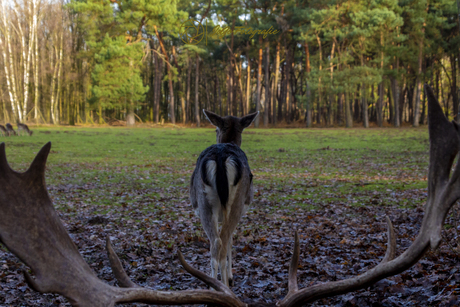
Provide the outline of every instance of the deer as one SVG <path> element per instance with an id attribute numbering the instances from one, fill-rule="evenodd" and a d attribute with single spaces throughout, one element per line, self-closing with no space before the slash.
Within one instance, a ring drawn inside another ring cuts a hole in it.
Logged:
<path id="1" fill-rule="evenodd" d="M 244 129 L 250 126 L 260 112 L 253 113 L 240 118 L 232 116 L 222 117 L 212 112 L 203 110 L 205 115 L 212 125 L 216 127 L 216 144 L 207 148 L 200 154 L 190 181 L 190 201 L 197 216 L 201 219 L 202 225 L 210 242 L 211 262 L 211 276 L 216 279 L 219 269 L 221 274 L 221 279 L 226 286 L 233 285 L 232 262 L 232 255 L 233 235 L 238 223 L 253 199 L 252 173 L 251 173 L 246 155 L 240 148 L 242 141 L 242 133 Z M 220 233 L 218 229 L 218 223 L 222 223 Z"/>
<path id="2" fill-rule="evenodd" d="M 9 123 L 7 123 L 6 126 L 7 132 L 8 130 L 9 135 L 17 135 L 17 133 L 13 128 L 13 126 Z"/>
<path id="3" fill-rule="evenodd" d="M 3 136 L 9 136 L 9 132 L 8 131 L 5 127 L 6 126 L 0 125 L 0 130 Z"/>
<path id="4" fill-rule="evenodd" d="M 425 85 L 428 102 L 429 141 L 428 195 L 424 210 L 424 216 L 418 233 L 412 244 L 396 258 L 396 235 L 390 219 L 386 217 L 388 228 L 386 253 L 378 265 L 359 275 L 345 279 L 316 284 L 299 289 L 297 279 L 297 271 L 300 255 L 298 233 L 294 235 L 293 250 L 287 279 L 288 291 L 285 297 L 273 302 L 255 301 L 248 303 L 244 302 L 233 293 L 231 289 L 215 278 L 200 271 L 189 265 L 180 251 L 176 248 L 179 261 L 185 270 L 212 288 L 171 291 L 160 291 L 142 287 L 133 282 L 128 276 L 107 235 L 106 248 L 111 268 L 120 287 L 110 285 L 98 278 L 80 254 L 61 221 L 54 207 L 47 191 L 45 179 L 46 161 L 51 148 L 51 143 L 46 143 L 38 153 L 27 171 L 20 173 L 11 169 L 7 162 L 4 143 L 0 143 L 0 242 L 30 268 L 35 277 L 24 271 L 25 280 L 31 288 L 42 293 L 57 293 L 63 295 L 74 306 L 87 306 L 98 307 L 113 306 L 118 303 L 141 303 L 163 305 L 206 304 L 228 307 L 253 307 L 258 306 L 297 307 L 325 298 L 347 293 L 368 287 L 382 279 L 402 273 L 417 263 L 427 251 L 437 249 L 442 239 L 442 231 L 447 214 L 460 197 L 460 162 L 456 164 L 452 173 L 453 161 L 460 151 L 460 128 L 457 123 L 448 121 L 431 88 Z"/>
<path id="5" fill-rule="evenodd" d="M 18 131 L 17 129 L 18 135 L 20 135 L 22 131 L 23 132 L 29 134 L 29 136 L 32 136 L 33 132 L 34 131 L 29 130 L 28 126 L 25 124 L 19 123 L 18 121 L 17 126 L 18 124 Z"/>

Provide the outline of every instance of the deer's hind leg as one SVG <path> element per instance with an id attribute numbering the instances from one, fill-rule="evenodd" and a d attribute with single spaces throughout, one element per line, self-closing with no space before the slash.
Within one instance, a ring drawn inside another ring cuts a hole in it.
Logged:
<path id="1" fill-rule="evenodd" d="M 199 212 L 203 227 L 205 231 L 210 242 L 211 264 L 211 275 L 213 278 L 217 278 L 218 270 L 218 256 L 222 246 L 222 242 L 219 237 L 218 228 L 218 215 L 213 208 L 206 208 L 206 210 L 201 209 Z"/>
<path id="2" fill-rule="evenodd" d="M 232 256 L 233 234 L 242 215 L 243 211 L 242 206 L 234 205 L 234 208 L 229 208 L 230 212 L 225 212 L 224 210 L 224 215 L 220 237 L 222 244 L 222 248 L 219 254 L 219 263 L 221 271 L 223 283 L 227 286 L 229 286 L 229 284 L 233 284 L 232 263 Z"/>
<path id="3" fill-rule="evenodd" d="M 231 235 L 228 243 L 227 258 L 227 268 L 228 280 L 229 286 L 233 286 L 233 282 L 232 265 L 232 251 L 233 239 L 233 235 Z"/>

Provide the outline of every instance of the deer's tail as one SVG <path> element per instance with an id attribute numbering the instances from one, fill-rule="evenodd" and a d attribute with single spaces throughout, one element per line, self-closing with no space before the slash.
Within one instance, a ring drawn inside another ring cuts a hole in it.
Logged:
<path id="1" fill-rule="evenodd" d="M 201 174 L 203 182 L 207 185 L 213 187 L 217 194 L 221 204 L 225 208 L 229 199 L 229 195 L 230 185 L 235 186 L 237 185 L 241 178 L 242 172 L 242 164 L 240 160 L 237 156 L 232 155 L 225 157 L 217 156 L 215 160 L 210 159 L 202 163 Z"/>

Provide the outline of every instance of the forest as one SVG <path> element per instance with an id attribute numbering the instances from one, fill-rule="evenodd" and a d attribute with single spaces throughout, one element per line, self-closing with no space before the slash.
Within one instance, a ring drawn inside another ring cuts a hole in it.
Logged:
<path id="1" fill-rule="evenodd" d="M 458 92 L 459 54 L 460 45 L 457 2 L 450 0 L 337 0 L 329 1 L 213 0 L 200 2 L 152 0 L 0 0 L 0 115 L 4 122 L 17 122 L 63 124 L 109 124 L 132 125 L 136 122 L 184 124 L 200 126 L 204 118 L 201 109 L 208 109 L 218 114 L 239 116 L 255 111 L 261 111 L 255 126 L 268 127 L 293 124 L 299 127 L 362 126 L 394 126 L 427 124 L 426 99 L 421 87 L 425 83 L 432 85 L 448 119 L 457 119 L 459 96 Z M 195 30 L 202 40 L 190 40 Z"/>

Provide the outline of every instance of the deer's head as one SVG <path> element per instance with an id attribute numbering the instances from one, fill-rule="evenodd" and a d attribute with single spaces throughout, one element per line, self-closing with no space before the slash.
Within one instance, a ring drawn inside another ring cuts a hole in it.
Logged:
<path id="1" fill-rule="evenodd" d="M 252 113 L 241 118 L 232 116 L 228 116 L 222 117 L 212 112 L 203 109 L 205 115 L 212 125 L 216 126 L 216 139 L 217 143 L 232 143 L 240 147 L 242 140 L 241 135 L 244 129 L 250 126 L 254 119 L 258 116 L 259 112 Z"/>

